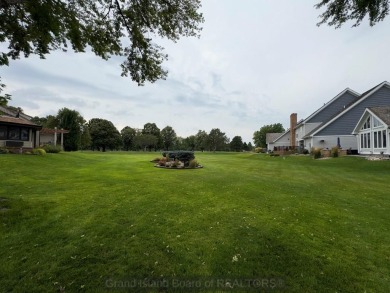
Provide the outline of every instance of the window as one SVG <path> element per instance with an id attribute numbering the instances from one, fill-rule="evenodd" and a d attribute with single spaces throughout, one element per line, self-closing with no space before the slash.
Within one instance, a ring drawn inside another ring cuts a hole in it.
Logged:
<path id="1" fill-rule="evenodd" d="M 370 123 L 371 117 L 369 116 L 365 122 L 362 128 L 363 129 L 370 129 Z"/>
<path id="2" fill-rule="evenodd" d="M 29 128 L 13 126 L 0 126 L 0 139 L 5 140 L 16 140 L 29 141 L 30 135 L 30 130 Z"/>
<path id="3" fill-rule="evenodd" d="M 386 137 L 386 130 L 380 130 L 382 131 L 377 131 L 373 132 L 374 146 L 374 148 L 386 148 L 387 144 Z"/>
<path id="4" fill-rule="evenodd" d="M 364 148 L 364 135 L 362 134 L 360 134 L 360 147 L 363 148 Z"/>
<path id="5" fill-rule="evenodd" d="M 20 139 L 24 141 L 28 141 L 29 139 L 29 129 L 25 128 L 21 128 L 21 135 Z"/>
<path id="6" fill-rule="evenodd" d="M 4 139 L 3 140 L 7 139 L 7 127 L 5 126 L 0 126 L 0 139 Z"/>
<path id="7" fill-rule="evenodd" d="M 18 127 L 9 127 L 8 130 L 8 139 L 15 140 L 20 140 L 20 128 Z"/>
<path id="8" fill-rule="evenodd" d="M 371 147 L 370 140 L 371 136 L 370 133 L 366 133 L 367 137 L 367 148 L 370 148 Z"/>
<path id="9" fill-rule="evenodd" d="M 377 127 L 382 126 L 382 124 L 379 120 L 374 117 L 373 118 L 373 127 Z"/>

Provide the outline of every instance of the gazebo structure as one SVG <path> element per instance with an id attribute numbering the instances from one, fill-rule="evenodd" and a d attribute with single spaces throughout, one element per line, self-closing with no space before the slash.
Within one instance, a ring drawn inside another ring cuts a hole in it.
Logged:
<path id="1" fill-rule="evenodd" d="M 46 128 L 42 128 L 39 132 L 40 141 L 40 145 L 49 144 L 53 144 L 51 145 L 57 146 L 58 142 L 58 138 L 60 137 L 60 144 L 62 151 L 63 149 L 64 134 L 69 133 L 69 130 L 59 129 L 58 130 L 56 126 L 54 129 Z"/>

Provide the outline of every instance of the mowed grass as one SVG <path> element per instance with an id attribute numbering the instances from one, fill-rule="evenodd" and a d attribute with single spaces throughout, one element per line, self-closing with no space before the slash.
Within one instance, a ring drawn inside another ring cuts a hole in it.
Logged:
<path id="1" fill-rule="evenodd" d="M 182 280 L 198 278 L 253 279 L 281 279 L 284 288 L 276 287 L 277 291 L 298 292 L 390 292 L 390 161 L 368 161 L 362 158 L 350 157 L 325 160 L 314 160 L 309 157 L 295 156 L 284 158 L 254 154 L 216 153 L 196 153 L 197 160 L 206 168 L 195 170 L 167 170 L 155 168 L 149 161 L 159 153 L 120 153 L 77 152 L 72 153 L 48 154 L 44 156 L 0 155 L 0 292 L 54 292 L 60 290 L 71 292 L 83 291 L 92 292 L 110 290 L 114 283 L 120 288 L 120 282 L 137 278 L 178 278 Z"/>

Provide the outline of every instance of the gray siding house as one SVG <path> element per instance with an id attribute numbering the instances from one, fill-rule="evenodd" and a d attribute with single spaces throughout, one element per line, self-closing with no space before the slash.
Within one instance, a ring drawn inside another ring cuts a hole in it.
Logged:
<path id="1" fill-rule="evenodd" d="M 292 127 L 284 134 L 269 144 L 280 145 L 287 142 L 286 139 L 290 134 L 290 137 L 295 137 L 295 143 L 301 150 L 306 149 L 310 150 L 312 147 L 325 148 L 331 148 L 338 145 L 344 149 L 348 149 L 357 152 L 361 150 L 358 146 L 359 135 L 355 129 L 363 114 L 367 108 L 376 107 L 385 107 L 390 106 L 390 84 L 385 81 L 362 94 L 360 94 L 348 88 L 343 91 L 308 117 L 300 122 L 296 127 Z M 292 145 L 291 141 L 286 146 Z M 291 132 L 293 132 L 293 136 L 291 136 Z"/>
<path id="2" fill-rule="evenodd" d="M 340 146 L 345 149 L 349 149 L 358 151 L 358 144 L 356 136 L 353 132 L 358 122 L 366 109 L 372 107 L 379 107 L 390 106 L 390 84 L 387 82 L 383 82 L 359 96 L 355 102 L 348 106 L 342 111 L 333 117 L 327 122 L 322 124 L 304 137 L 305 143 L 306 145 L 310 146 L 326 148 L 330 148 L 339 142 Z"/>

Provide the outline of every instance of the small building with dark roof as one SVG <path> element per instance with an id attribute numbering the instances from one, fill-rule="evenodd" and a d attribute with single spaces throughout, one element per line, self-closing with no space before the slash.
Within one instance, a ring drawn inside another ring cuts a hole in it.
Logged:
<path id="1" fill-rule="evenodd" d="M 27 120 L 20 117 L 13 117 L 6 115 L 0 115 L 0 147 L 5 147 L 14 151 L 19 152 L 27 150 L 31 150 L 39 145 L 39 131 L 42 127 Z"/>

